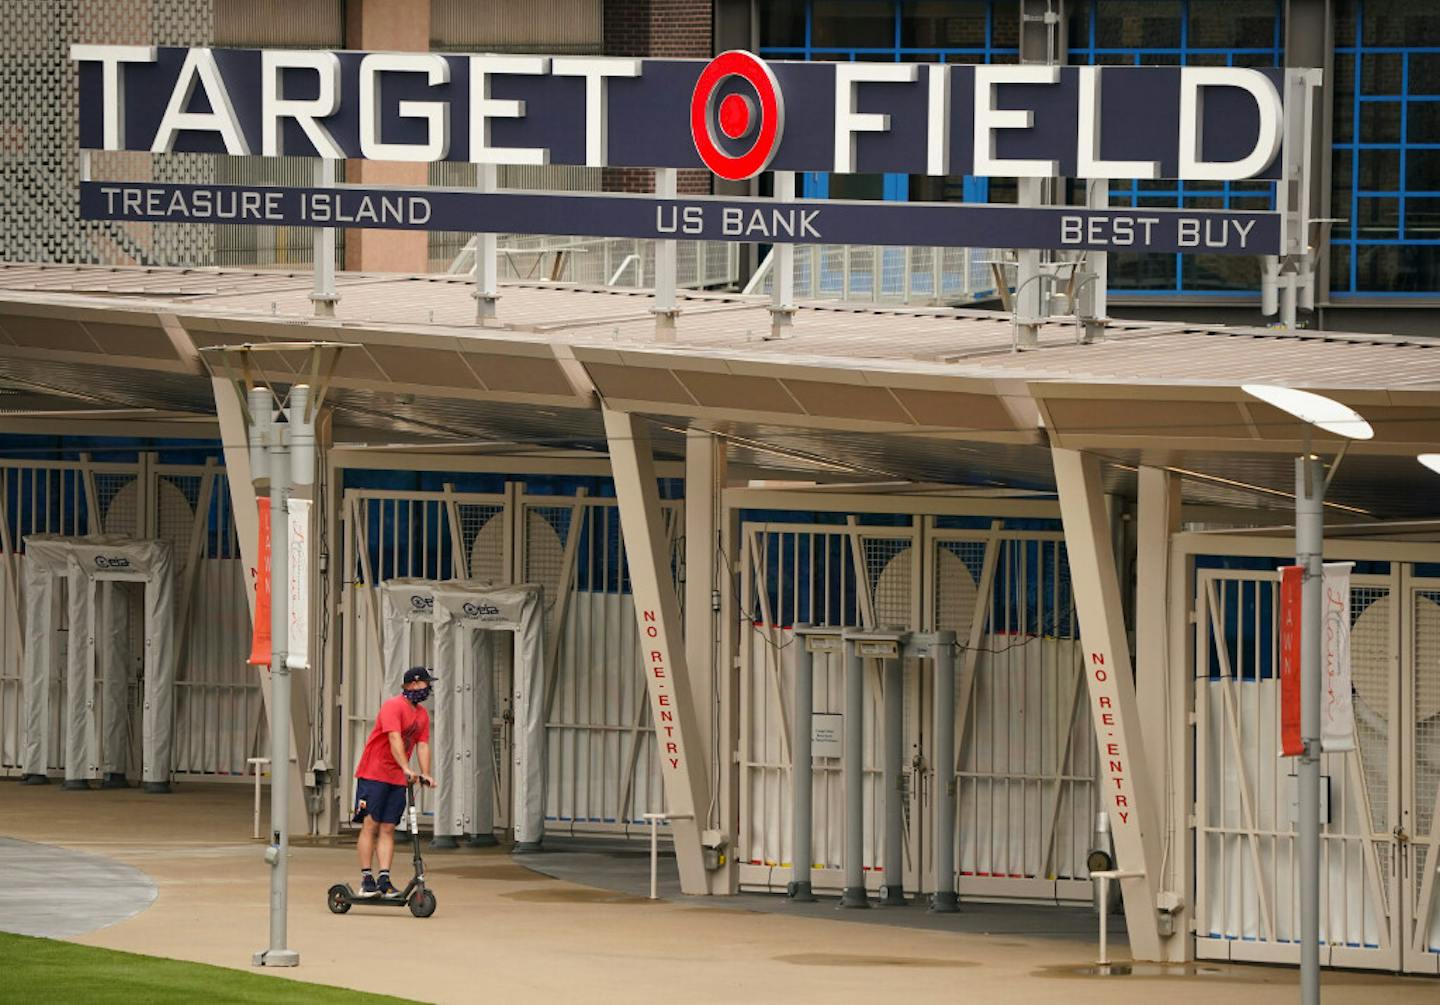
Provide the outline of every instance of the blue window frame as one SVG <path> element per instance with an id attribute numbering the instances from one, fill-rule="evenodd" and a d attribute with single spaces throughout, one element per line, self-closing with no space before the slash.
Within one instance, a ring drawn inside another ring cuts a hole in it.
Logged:
<path id="1" fill-rule="evenodd" d="M 1332 228 L 1330 285 L 1333 300 L 1440 297 L 1440 9 L 1410 0 L 1346 0 L 1338 5 L 1336 18 L 1334 147 L 1332 166 L 1332 215 L 1346 220 Z"/>
<path id="2" fill-rule="evenodd" d="M 763 5 L 760 54 L 766 58 L 796 60 L 988 63 L 1012 63 L 1018 60 L 1018 0 L 781 0 Z M 905 202 L 911 195 L 910 175 L 888 174 L 870 177 L 856 176 L 834 186 L 837 197 L 866 197 Z M 827 199 L 832 193 L 831 176 L 823 172 L 806 172 L 801 179 L 802 196 Z M 968 201 L 988 201 L 988 180 L 968 176 L 957 180 L 954 193 Z"/>
<path id="3" fill-rule="evenodd" d="M 1283 0 L 1083 0 L 1072 9 L 1069 55 L 1072 63 L 1086 65 L 1203 65 L 1267 67 L 1283 65 Z M 1109 256 L 1111 294 L 1152 296 L 1256 297 L 1259 285 L 1259 261 L 1249 257 L 1113 254 Z M 1274 185 L 1268 182 L 1187 183 L 1171 180 L 1141 181 L 1112 181 L 1110 199 L 1114 206 L 1268 210 L 1273 208 Z"/>

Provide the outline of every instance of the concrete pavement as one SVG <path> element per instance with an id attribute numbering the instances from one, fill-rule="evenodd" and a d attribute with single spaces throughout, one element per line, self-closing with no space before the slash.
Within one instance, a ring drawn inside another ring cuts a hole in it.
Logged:
<path id="1" fill-rule="evenodd" d="M 1168 1005 L 1208 1002 L 1219 996 L 1289 1005 L 1296 997 L 1296 973 L 1289 969 L 1204 964 L 1187 968 L 1138 967 L 1126 976 L 1090 976 L 1091 943 L 1011 932 L 988 935 L 860 923 L 838 924 L 830 917 L 747 910 L 744 900 L 704 907 L 687 900 L 659 902 L 541 875 L 499 849 L 428 855 L 429 874 L 440 904 L 434 918 L 420 920 L 403 911 L 359 908 L 335 917 L 324 907 L 325 888 L 355 875 L 353 847 L 296 847 L 291 866 L 290 946 L 300 952 L 301 967 L 271 974 L 439 1002 L 682 1000 L 688 1002 L 940 1000 L 1108 1003 L 1165 999 Z M 0 782 L 0 834 L 110 858 L 146 873 L 159 891 L 153 903 L 134 917 L 75 938 L 87 944 L 245 969 L 266 940 L 268 875 L 259 844 L 251 842 L 248 787 L 183 785 L 171 796 L 146 796 L 136 791 L 72 792 Z M 1437 981 L 1373 974 L 1326 974 L 1326 1003 L 1433 1003 L 1440 991 Z M 409 871 L 402 853 L 396 868 L 400 878 Z"/>

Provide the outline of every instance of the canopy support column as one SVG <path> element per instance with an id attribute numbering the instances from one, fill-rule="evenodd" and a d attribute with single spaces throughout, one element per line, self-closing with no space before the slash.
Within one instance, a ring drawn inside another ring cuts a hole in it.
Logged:
<path id="1" fill-rule="evenodd" d="M 1121 880 L 1131 948 L 1135 960 L 1166 960 L 1168 948 L 1162 934 L 1157 908 L 1160 860 L 1159 817 L 1149 783 L 1109 519 L 1104 499 L 1099 459 L 1090 453 L 1068 449 L 1051 448 L 1065 537 L 1084 654 L 1083 664 L 1101 766 L 1101 805 L 1110 816 L 1119 869 L 1135 874 Z"/>
<path id="2" fill-rule="evenodd" d="M 622 533 L 628 560 L 647 687 L 649 692 L 682 892 L 697 895 L 710 893 L 701 841 L 702 816 L 709 810 L 709 784 L 699 744 L 692 684 L 681 637 L 681 618 L 664 531 L 653 452 L 647 424 L 631 413 L 602 408 L 614 477 Z"/>

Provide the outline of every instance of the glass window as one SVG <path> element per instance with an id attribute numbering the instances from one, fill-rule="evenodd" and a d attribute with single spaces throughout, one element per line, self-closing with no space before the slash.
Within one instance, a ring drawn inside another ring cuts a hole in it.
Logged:
<path id="1" fill-rule="evenodd" d="M 1398 149 L 1360 149 L 1359 154 L 1359 190 L 1366 192 L 1393 192 L 1399 190 L 1400 153 Z"/>
<path id="2" fill-rule="evenodd" d="M 1407 136 L 1410 143 L 1440 143 L 1440 101 L 1428 101 L 1424 102 L 1410 101 L 1408 105 Z"/>
<path id="3" fill-rule="evenodd" d="M 1359 243 L 1354 250 L 1355 261 L 1356 287 L 1362 290 L 1403 295 L 1433 295 L 1435 290 L 1440 290 L 1440 245 L 1367 244 Z"/>
<path id="4" fill-rule="evenodd" d="M 877 48 L 894 49 L 896 12 L 893 4 L 887 0 L 814 0 L 811 27 L 811 45 L 816 48 L 872 49 Z"/>
<path id="5" fill-rule="evenodd" d="M 1258 289 L 1260 285 L 1260 274 L 1259 259 L 1249 256 L 1231 256 L 1205 255 L 1201 256 L 1187 256 L 1181 260 L 1182 287 L 1186 290 L 1195 291 L 1218 292 L 1232 291 L 1238 289 Z"/>
<path id="6" fill-rule="evenodd" d="M 1403 56 L 1398 53 L 1368 53 L 1363 57 L 1361 78 L 1363 95 L 1397 95 L 1403 93 Z"/>
<path id="7" fill-rule="evenodd" d="M 1176 291 L 1177 255 L 1163 254 L 1111 254 L 1108 259 L 1109 277 L 1113 293 L 1122 290 L 1137 292 L 1172 292 Z"/>
<path id="8" fill-rule="evenodd" d="M 901 45 L 908 49 L 985 49 L 987 41 L 987 27 L 991 12 L 989 3 L 984 0 L 921 0 L 903 4 L 901 10 Z"/>
<path id="9" fill-rule="evenodd" d="M 1431 96 L 1440 95 L 1440 53 L 1430 52 L 1413 52 L 1408 54 L 1407 84 L 1409 96 Z M 1440 12 L 1436 16 L 1440 21 Z"/>
<path id="10" fill-rule="evenodd" d="M 1357 4 L 1363 11 L 1364 44 L 1371 46 L 1402 47 L 1425 47 L 1440 44 L 1440 29 L 1433 3 L 1422 0 L 1358 0 Z"/>
<path id="11" fill-rule="evenodd" d="M 1378 198 L 1367 197 L 1356 200 L 1357 209 L 1355 223 L 1360 237 L 1369 238 L 1399 238 L 1399 207 L 1400 203 L 1398 198 Z"/>
<path id="12" fill-rule="evenodd" d="M 806 3 L 802 0 L 774 0 L 760 6 L 760 35 L 762 47 L 775 48 L 803 48 L 806 43 Z"/>
<path id="13" fill-rule="evenodd" d="M 1405 233 L 1408 239 L 1436 241 L 1440 239 L 1440 198 L 1411 197 L 1406 200 L 1404 215 Z"/>
<path id="14" fill-rule="evenodd" d="M 1178 48 L 1182 45 L 1183 8 L 1179 0 L 1104 0 L 1095 16 L 1097 41 L 1099 46 L 1106 49 L 1128 48 L 1133 49 Z"/>
<path id="15" fill-rule="evenodd" d="M 1185 43 L 1187 48 L 1233 50 L 1275 45 L 1274 34 L 1278 27 L 1273 0 L 1204 0 L 1204 2 L 1191 4 L 1188 16 L 1188 34 Z"/>
<path id="16" fill-rule="evenodd" d="M 1406 192 L 1433 192 L 1440 191 L 1440 149 L 1419 149 L 1411 148 L 1406 151 Z"/>
<path id="17" fill-rule="evenodd" d="M 1366 143 L 1377 143 L 1398 144 L 1401 140 L 1401 116 L 1402 106 L 1399 101 L 1367 102 L 1362 114 L 1361 142 Z"/>
<path id="18" fill-rule="evenodd" d="M 1440 296 L 1440 93 L 1440 8 L 1407 0 L 1340 0 L 1336 15 L 1335 117 L 1332 200 L 1333 216 L 1348 218 L 1331 229 L 1331 291 L 1336 296 Z"/>

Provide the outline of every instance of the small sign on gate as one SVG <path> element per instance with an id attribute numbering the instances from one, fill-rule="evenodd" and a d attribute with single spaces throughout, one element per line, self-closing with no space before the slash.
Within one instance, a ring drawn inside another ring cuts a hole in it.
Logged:
<path id="1" fill-rule="evenodd" d="M 843 736 L 843 715 L 839 714 L 813 712 L 812 717 L 812 756 L 838 758 L 842 756 Z"/>

